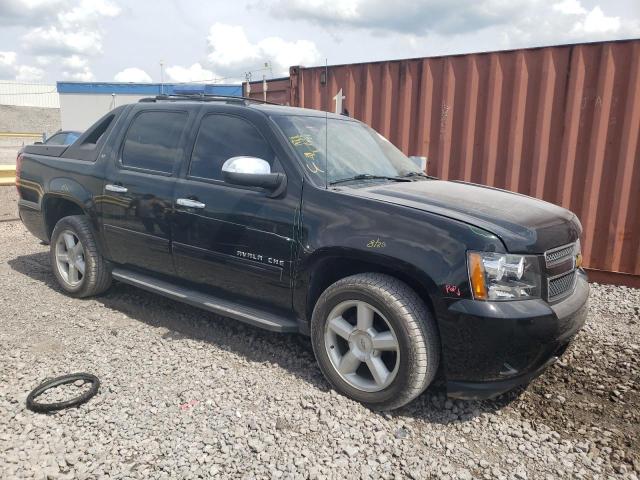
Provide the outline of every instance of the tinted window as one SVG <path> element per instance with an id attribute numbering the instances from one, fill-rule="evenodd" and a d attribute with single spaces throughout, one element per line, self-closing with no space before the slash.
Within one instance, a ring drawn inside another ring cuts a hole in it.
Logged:
<path id="1" fill-rule="evenodd" d="M 221 168 L 225 161 L 234 156 L 252 156 L 264 159 L 273 166 L 274 154 L 270 146 L 254 126 L 241 118 L 224 115 L 209 115 L 203 118 L 193 151 L 189 175 L 197 177 L 222 180 Z"/>
<path id="2" fill-rule="evenodd" d="M 80 135 L 81 134 L 75 133 L 68 133 L 67 136 L 66 140 L 66 144 L 71 144 L 75 142 Z"/>
<path id="3" fill-rule="evenodd" d="M 60 133 L 54 135 L 48 139 L 45 143 L 48 145 L 63 145 L 67 144 L 65 142 L 67 135 L 66 133 Z"/>
<path id="4" fill-rule="evenodd" d="M 172 172 L 175 163 L 179 158 L 181 152 L 180 141 L 188 115 L 183 112 L 172 112 L 148 111 L 136 116 L 129 128 L 126 136 L 122 154 L 122 165 L 168 173 Z"/>

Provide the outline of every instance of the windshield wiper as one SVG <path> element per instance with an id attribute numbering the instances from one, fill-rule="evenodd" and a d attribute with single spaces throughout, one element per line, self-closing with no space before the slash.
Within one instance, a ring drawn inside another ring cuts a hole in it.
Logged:
<path id="1" fill-rule="evenodd" d="M 432 179 L 437 179 L 437 177 L 431 176 L 422 172 L 418 172 L 412 171 L 414 172 L 409 172 L 405 174 L 398 177 L 399 178 L 404 178 L 402 179 L 419 176 L 420 177 Z"/>
<path id="2" fill-rule="evenodd" d="M 329 183 L 329 185 L 333 185 L 346 182 L 353 181 L 363 180 L 378 179 L 382 179 L 396 181 L 408 181 L 401 177 L 395 177 L 383 176 L 368 174 L 359 174 L 351 177 L 335 180 Z"/>

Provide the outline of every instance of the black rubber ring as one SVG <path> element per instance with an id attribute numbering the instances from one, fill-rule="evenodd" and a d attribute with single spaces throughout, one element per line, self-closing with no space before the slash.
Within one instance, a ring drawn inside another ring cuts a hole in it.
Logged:
<path id="1" fill-rule="evenodd" d="M 26 402 L 26 407 L 35 412 L 46 412 L 64 409 L 84 403 L 94 396 L 98 391 L 100 384 L 99 379 L 94 375 L 86 373 L 76 373 L 57 377 L 52 379 L 46 380 L 29 393 Z M 35 399 L 49 389 L 61 385 L 72 383 L 78 380 L 84 380 L 92 383 L 91 387 L 88 391 L 77 397 L 62 402 L 50 403 L 37 403 Z"/>

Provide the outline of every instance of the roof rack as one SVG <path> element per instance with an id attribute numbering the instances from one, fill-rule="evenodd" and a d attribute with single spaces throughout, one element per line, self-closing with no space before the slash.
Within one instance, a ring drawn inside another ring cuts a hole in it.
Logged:
<path id="1" fill-rule="evenodd" d="M 158 95 L 154 97 L 146 97 L 139 100 L 142 103 L 151 103 L 159 101 L 177 101 L 186 100 L 206 102 L 227 102 L 242 103 L 246 105 L 250 103 L 255 103 L 275 105 L 281 105 L 276 103 L 264 100 L 241 96 L 229 96 L 214 94 L 198 94 L 170 94 Z"/>

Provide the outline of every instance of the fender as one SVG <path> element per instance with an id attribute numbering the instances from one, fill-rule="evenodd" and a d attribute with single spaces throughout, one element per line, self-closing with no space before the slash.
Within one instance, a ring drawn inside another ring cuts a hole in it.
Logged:
<path id="1" fill-rule="evenodd" d="M 41 206 L 43 217 L 46 222 L 47 214 L 47 204 L 49 200 L 58 198 L 66 200 L 72 203 L 85 213 L 90 220 L 93 229 L 95 233 L 96 240 L 101 251 L 105 251 L 102 237 L 97 220 L 97 215 L 95 198 L 87 188 L 72 178 L 66 177 L 56 177 L 49 181 L 45 186 L 45 192 L 41 199 Z"/>
<path id="2" fill-rule="evenodd" d="M 42 200 L 43 206 L 47 198 L 54 197 L 66 198 L 76 204 L 85 211 L 89 211 L 94 205 L 92 194 L 82 185 L 73 179 L 66 177 L 60 177 L 50 180 L 49 183 L 45 187 L 45 193 Z"/>
<path id="3" fill-rule="evenodd" d="M 330 276 L 335 275 L 341 277 L 361 272 L 363 267 L 367 271 L 375 271 L 392 275 L 408 283 L 422 295 L 431 308 L 435 308 L 432 301 L 438 301 L 438 286 L 429 275 L 412 264 L 403 260 L 380 253 L 353 248 L 337 247 L 326 247 L 317 250 L 302 260 L 300 266 L 300 274 L 295 291 L 294 305 L 298 318 L 310 319 L 310 315 L 313 310 L 315 299 L 321 292 L 313 292 L 311 288 L 317 274 L 321 271 Z M 326 269 L 332 269 L 328 273 Z"/>

